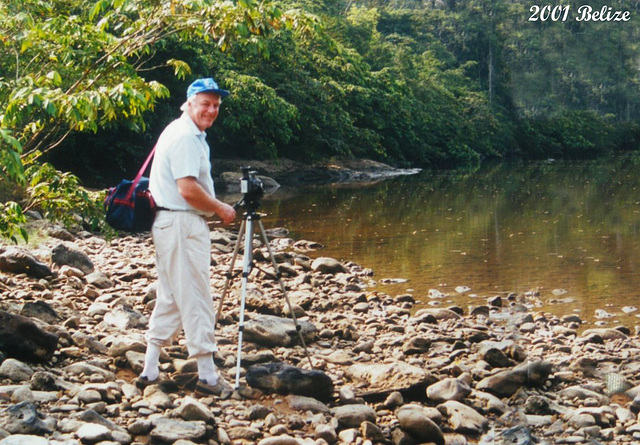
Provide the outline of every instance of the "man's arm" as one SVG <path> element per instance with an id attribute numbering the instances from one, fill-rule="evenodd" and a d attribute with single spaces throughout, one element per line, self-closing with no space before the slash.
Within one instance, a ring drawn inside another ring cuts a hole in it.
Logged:
<path id="1" fill-rule="evenodd" d="M 219 216 L 224 224 L 229 224 L 235 219 L 236 213 L 233 207 L 209 195 L 197 181 L 195 177 L 189 177 L 180 178 L 176 181 L 180 195 L 192 206 L 197 209 L 208 213 L 213 212 Z"/>

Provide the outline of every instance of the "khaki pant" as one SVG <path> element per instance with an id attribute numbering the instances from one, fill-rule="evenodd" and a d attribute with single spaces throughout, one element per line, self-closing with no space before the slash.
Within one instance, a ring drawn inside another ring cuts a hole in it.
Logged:
<path id="1" fill-rule="evenodd" d="M 168 345 L 183 327 L 189 356 L 194 357 L 217 351 L 214 328 L 214 309 L 210 289 L 210 235 L 207 223 L 202 217 L 192 213 L 180 211 L 159 211 L 152 227 L 152 234 L 156 252 L 156 265 L 158 277 L 157 298 L 156 305 L 151 316 L 146 337 L 148 342 L 161 346 Z"/>

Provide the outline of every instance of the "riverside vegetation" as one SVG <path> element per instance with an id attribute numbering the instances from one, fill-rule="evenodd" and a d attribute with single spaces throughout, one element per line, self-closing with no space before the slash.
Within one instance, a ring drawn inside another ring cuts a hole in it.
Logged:
<path id="1" fill-rule="evenodd" d="M 194 78 L 213 76 L 231 93 L 210 136 L 216 157 L 276 160 L 372 159 L 404 168 L 474 168 L 484 159 L 592 159 L 617 150 L 637 150 L 639 139 L 640 95 L 637 66 L 640 6 L 632 1 L 612 0 L 605 6 L 630 18 L 627 22 L 578 20 L 573 12 L 560 21 L 557 10 L 590 6 L 594 12 L 604 7 L 600 1 L 566 2 L 553 8 L 545 4 L 534 18 L 530 1 L 492 0 L 317 1 L 299 0 L 256 1 L 178 0 L 163 2 L 152 0 L 6 0 L 0 3 L 0 102 L 0 234 L 18 239 L 26 234 L 20 230 L 26 209 L 39 209 L 46 217 L 62 220 L 75 211 L 94 227 L 101 223 L 100 199 L 79 188 L 79 178 L 88 187 L 104 189 L 135 173 L 163 127 L 176 116 L 187 86 Z"/>
<path id="2" fill-rule="evenodd" d="M 322 247 L 313 241 L 288 239 L 285 228 L 267 231 L 307 345 L 313 372 L 297 336 L 264 246 L 254 242 L 256 263 L 247 295 L 247 313 L 240 390 L 222 397 L 202 397 L 192 391 L 196 362 L 188 359 L 182 336 L 164 350 L 161 369 L 170 380 L 139 391 L 132 382 L 143 366 L 144 332 L 155 300 L 153 247 L 148 233 L 107 239 L 79 229 L 71 231 L 40 221 L 34 222 L 46 236 L 30 247 L 1 246 L 0 253 L 1 323 L 0 440 L 1 445 L 234 444 L 286 445 L 309 444 L 521 444 L 638 443 L 640 439 L 639 333 L 626 327 L 586 329 L 577 315 L 560 316 L 529 310 L 535 293 L 487 297 L 475 307 L 450 306 L 416 310 L 417 294 L 390 295 L 369 289 L 379 277 L 363 266 L 320 256 Z M 217 335 L 221 347 L 215 358 L 223 375 L 232 382 L 235 374 L 239 308 L 239 278 L 223 307 Z M 221 294 L 238 232 L 212 228 L 211 284 L 215 296 Z"/>

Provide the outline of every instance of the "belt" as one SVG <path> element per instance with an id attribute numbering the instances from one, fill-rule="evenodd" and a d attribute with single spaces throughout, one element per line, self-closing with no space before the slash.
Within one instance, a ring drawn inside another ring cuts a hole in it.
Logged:
<path id="1" fill-rule="evenodd" d="M 178 212 L 182 212 L 191 213 L 198 216 L 203 216 L 203 215 L 194 210 L 184 209 L 171 209 L 159 206 L 157 206 L 155 211 L 161 211 Z"/>

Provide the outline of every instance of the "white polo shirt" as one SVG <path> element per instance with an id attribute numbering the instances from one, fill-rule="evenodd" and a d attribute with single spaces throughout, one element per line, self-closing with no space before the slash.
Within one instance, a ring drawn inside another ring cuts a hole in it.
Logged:
<path id="1" fill-rule="evenodd" d="M 158 206 L 173 210 L 184 210 L 191 211 L 208 216 L 213 215 L 194 209 L 179 193 L 176 180 L 187 177 L 195 177 L 197 181 L 211 196 L 215 198 L 215 193 L 213 181 L 211 174 L 210 149 L 206 141 L 206 133 L 199 129 L 185 111 L 181 117 L 175 120 L 168 125 L 159 137 L 151 169 L 149 188 L 154 199 Z"/>

